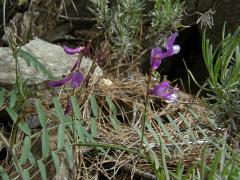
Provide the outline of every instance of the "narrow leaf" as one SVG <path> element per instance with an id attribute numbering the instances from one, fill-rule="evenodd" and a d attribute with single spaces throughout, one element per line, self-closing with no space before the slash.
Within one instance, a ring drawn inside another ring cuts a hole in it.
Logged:
<path id="1" fill-rule="evenodd" d="M 96 97 L 92 95 L 91 97 L 90 95 L 90 102 L 92 111 L 95 117 L 98 117 L 99 115 L 99 108 L 97 102 Z"/>
<path id="2" fill-rule="evenodd" d="M 114 129 L 118 130 L 119 128 L 118 120 L 117 119 L 115 115 L 111 115 L 109 118 Z"/>
<path id="3" fill-rule="evenodd" d="M 0 174 L 3 180 L 9 180 L 9 176 L 8 175 L 5 171 L 1 165 L 0 167 Z"/>
<path id="4" fill-rule="evenodd" d="M 58 132 L 57 143 L 58 150 L 61 150 L 64 146 L 64 140 L 65 126 L 61 123 L 60 123 L 58 128 Z"/>
<path id="5" fill-rule="evenodd" d="M 27 161 L 29 154 L 31 146 L 31 138 L 28 136 L 26 136 L 24 140 L 22 149 L 21 156 L 19 160 L 19 163 L 22 165 Z"/>
<path id="6" fill-rule="evenodd" d="M 77 104 L 77 100 L 75 96 L 71 96 L 71 101 L 73 109 L 73 111 L 77 119 L 79 120 L 83 119 L 81 117 L 81 114 L 78 103 Z"/>
<path id="7" fill-rule="evenodd" d="M 36 105 L 38 116 L 39 121 L 42 127 L 42 128 L 46 128 L 47 124 L 47 119 L 46 114 L 43 110 L 43 108 L 39 99 L 37 99 L 35 103 Z"/>
<path id="8" fill-rule="evenodd" d="M 17 125 L 19 129 L 23 132 L 28 135 L 31 135 L 31 130 L 29 128 L 27 123 L 22 120 L 20 120 L 20 121 Z"/>
<path id="9" fill-rule="evenodd" d="M 172 138 L 172 137 L 169 132 L 165 125 L 164 125 L 159 117 L 156 118 L 156 119 L 164 134 L 165 135 L 168 137 L 169 141 L 173 143 L 176 148 L 178 149 L 180 153 L 183 153 L 179 146 Z"/>
<path id="10" fill-rule="evenodd" d="M 76 120 L 75 123 L 75 127 L 81 142 L 84 143 L 86 142 L 85 137 L 85 131 L 86 131 L 83 127 L 81 123 L 81 122 Z"/>
<path id="11" fill-rule="evenodd" d="M 15 124 L 17 121 L 18 115 L 17 114 L 12 108 L 8 107 L 7 106 L 6 110 L 13 121 Z"/>
<path id="12" fill-rule="evenodd" d="M 48 130 L 44 128 L 42 131 L 42 157 L 47 157 L 49 154 L 49 139 Z"/>
<path id="13" fill-rule="evenodd" d="M 91 127 L 91 133 L 93 137 L 96 137 L 97 133 L 97 122 L 96 124 L 97 119 L 95 118 L 91 118 L 91 125 L 90 123 Z"/>
<path id="14" fill-rule="evenodd" d="M 24 169 L 22 175 L 23 173 L 23 176 L 24 180 L 30 180 L 31 179 L 29 174 L 28 169 Z"/>
<path id="15" fill-rule="evenodd" d="M 156 171 L 158 171 L 160 167 L 160 165 L 158 157 L 156 153 L 154 153 L 156 152 L 151 149 L 149 149 L 150 156 L 152 160 L 153 162 L 154 160 L 154 163 Z"/>
<path id="16" fill-rule="evenodd" d="M 13 90 L 10 92 L 10 107 L 13 108 L 15 106 L 17 98 L 16 92 L 17 91 Z"/>
<path id="17" fill-rule="evenodd" d="M 47 180 L 46 168 L 45 167 L 44 162 L 43 164 L 42 160 L 37 160 L 37 163 L 40 171 L 41 177 L 42 180 Z"/>
<path id="18" fill-rule="evenodd" d="M 67 153 L 67 160 L 69 165 L 71 169 L 73 169 L 75 162 L 73 154 L 72 146 L 68 145 L 65 145 L 65 149 Z"/>
<path id="19" fill-rule="evenodd" d="M 30 162 L 33 166 L 36 165 L 36 160 L 31 152 L 29 152 L 28 157 L 28 158 Z"/>
<path id="20" fill-rule="evenodd" d="M 45 66 L 41 63 L 38 61 L 38 59 L 26 51 L 25 51 L 20 48 L 18 48 L 17 51 L 17 55 L 18 57 L 22 57 L 26 62 L 29 66 L 31 64 L 37 71 L 41 71 L 43 75 L 47 76 L 50 79 L 54 78 L 53 77 L 53 76 L 49 70 L 45 68 Z"/>
<path id="21" fill-rule="evenodd" d="M 65 117 L 64 112 L 59 101 L 57 97 L 54 97 L 53 100 L 56 112 L 56 114 L 60 121 L 62 123 L 66 122 L 66 121 Z"/>
<path id="22" fill-rule="evenodd" d="M 53 151 L 51 153 L 55 167 L 57 173 L 59 171 L 61 166 L 60 161 L 57 154 Z"/>
<path id="23" fill-rule="evenodd" d="M 112 114 L 116 116 L 117 114 L 117 110 L 115 105 L 110 97 L 106 96 L 106 100 L 110 109 L 112 113 Z"/>

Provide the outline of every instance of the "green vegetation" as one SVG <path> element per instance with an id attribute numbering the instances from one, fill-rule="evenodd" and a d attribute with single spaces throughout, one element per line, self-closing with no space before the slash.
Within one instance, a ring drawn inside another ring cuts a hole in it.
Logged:
<path id="1" fill-rule="evenodd" d="M 151 72 L 148 83 L 144 76 L 138 76 L 137 82 L 112 79 L 114 85 L 108 85 L 99 79 L 99 83 L 91 84 L 92 71 L 97 65 L 97 60 L 93 61 L 92 67 L 82 80 L 70 90 L 51 99 L 33 94 L 22 78 L 18 57 L 23 57 L 26 63 L 42 73 L 50 79 L 52 75 L 37 59 L 29 53 L 17 47 L 12 38 L 8 39 L 16 65 L 16 81 L 15 88 L 9 92 L 4 89 L 0 89 L 0 111 L 6 111 L 12 120 L 10 136 L 6 136 L 3 131 L 0 131 L 0 145 L 6 148 L 8 155 L 0 167 L 0 175 L 3 180 L 14 179 L 31 179 L 39 175 L 43 180 L 50 178 L 49 167 L 53 167 L 54 175 L 64 174 L 68 177 L 79 179 L 84 178 L 89 179 L 103 175 L 109 178 L 117 176 L 119 169 L 124 172 L 127 178 L 132 176 L 151 177 L 157 179 L 203 179 L 240 179 L 239 133 L 240 129 L 239 117 L 240 101 L 240 27 L 232 34 L 225 35 L 225 30 L 223 30 L 223 39 L 215 49 L 203 34 L 202 52 L 209 75 L 207 86 L 203 88 L 209 92 L 209 98 L 204 99 L 204 105 L 197 101 L 184 103 L 179 107 L 162 102 L 148 94 L 151 81 Z M 154 46 L 160 44 L 171 31 L 175 31 L 180 24 L 183 4 L 176 0 L 156 0 L 153 9 L 149 12 L 145 12 L 146 0 L 127 0 L 117 1 L 110 8 L 108 0 L 91 0 L 96 9 L 90 9 L 95 13 L 97 20 L 97 26 L 101 31 L 101 35 L 105 40 L 109 40 L 110 52 L 118 57 L 133 59 L 143 52 L 146 45 Z M 39 127 L 31 129 L 25 119 L 28 113 L 26 108 L 30 108 L 39 121 Z M 75 52 L 79 54 L 74 71 L 79 72 L 81 58 L 90 52 L 90 46 Z M 69 105 L 70 113 L 66 113 L 63 106 Z M 73 84 L 76 80 L 72 75 L 70 78 Z M 147 173 L 140 170 L 147 167 Z M 70 47 L 67 52 L 73 53 Z M 157 55 L 162 53 L 158 48 Z M 165 108 L 158 108 L 161 104 Z M 66 172 L 71 172 L 68 176 Z M 121 93 L 125 93 L 123 97 Z"/>

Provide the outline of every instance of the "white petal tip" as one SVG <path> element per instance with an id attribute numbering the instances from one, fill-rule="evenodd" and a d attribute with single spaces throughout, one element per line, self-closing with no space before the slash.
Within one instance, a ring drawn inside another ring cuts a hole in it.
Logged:
<path id="1" fill-rule="evenodd" d="M 181 48 L 180 47 L 179 45 L 174 45 L 173 48 L 173 54 L 178 54 L 179 53 Z"/>

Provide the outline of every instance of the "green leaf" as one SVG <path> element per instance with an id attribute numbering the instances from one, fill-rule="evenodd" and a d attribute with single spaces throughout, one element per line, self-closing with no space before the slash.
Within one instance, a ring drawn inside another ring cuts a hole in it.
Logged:
<path id="1" fill-rule="evenodd" d="M 164 125 L 159 117 L 156 117 L 156 119 L 158 123 L 161 128 L 161 129 L 163 132 L 163 134 L 167 136 L 169 141 L 173 143 L 174 146 L 178 149 L 181 154 L 183 154 L 183 153 L 179 146 L 172 138 L 172 137 L 169 132 L 165 125 Z"/>
<path id="2" fill-rule="evenodd" d="M 97 103 L 96 97 L 92 95 L 91 97 L 90 95 L 90 102 L 92 111 L 95 117 L 98 117 L 99 115 L 99 107 Z"/>
<path id="3" fill-rule="evenodd" d="M 141 140 L 142 136 L 142 132 L 138 127 L 134 127 L 134 129 L 138 134 Z M 145 147 L 150 147 L 150 146 L 145 136 L 143 138 L 143 143 L 147 146 Z"/>
<path id="4" fill-rule="evenodd" d="M 91 118 L 91 125 L 90 123 L 91 127 L 91 135 L 94 137 L 96 137 L 97 133 L 97 122 L 96 124 L 97 118 Z"/>
<path id="5" fill-rule="evenodd" d="M 49 154 L 49 139 L 48 130 L 44 128 L 42 131 L 42 139 L 41 137 L 42 141 L 42 157 L 47 157 Z"/>
<path id="6" fill-rule="evenodd" d="M 24 169 L 22 174 L 24 179 L 25 180 L 30 180 L 31 179 L 29 174 L 28 169 Z"/>
<path id="7" fill-rule="evenodd" d="M 75 127 L 77 132 L 80 139 L 80 142 L 85 143 L 86 142 L 85 137 L 85 133 L 86 131 L 83 127 L 80 121 L 75 120 Z"/>
<path id="8" fill-rule="evenodd" d="M 77 100 L 75 96 L 71 96 L 71 101 L 73 109 L 73 111 L 77 119 L 79 120 L 83 119 L 81 117 L 81 114 L 78 103 L 77 104 Z"/>
<path id="9" fill-rule="evenodd" d="M 115 105 L 110 97 L 106 96 L 106 100 L 111 111 L 110 113 L 111 113 L 116 116 L 117 114 L 117 110 Z"/>
<path id="10" fill-rule="evenodd" d="M 51 153 L 53 160 L 55 166 L 56 172 L 59 172 L 61 165 L 60 161 L 57 154 L 53 151 Z"/>
<path id="11" fill-rule="evenodd" d="M 12 90 L 10 93 L 10 107 L 13 108 L 15 106 L 17 98 L 16 91 L 17 90 Z"/>
<path id="12" fill-rule="evenodd" d="M 8 175 L 5 171 L 1 165 L 0 167 L 0 174 L 3 180 L 9 180 L 9 176 Z"/>
<path id="13" fill-rule="evenodd" d="M 44 75 L 50 79 L 54 78 L 53 77 L 53 76 L 50 71 L 46 69 L 44 65 L 37 60 L 37 58 L 32 55 L 26 51 L 25 51 L 20 48 L 18 48 L 17 51 L 17 55 L 18 57 L 22 57 L 26 62 L 28 65 L 29 67 L 30 65 L 30 64 L 38 71 L 39 71 Z"/>
<path id="14" fill-rule="evenodd" d="M 162 139 L 160 135 L 159 137 L 159 133 L 157 133 L 151 125 L 150 123 L 146 123 L 146 125 L 150 133 L 151 133 L 158 144 L 160 147 Z M 163 144 L 163 147 L 169 158 L 171 158 L 171 154 L 166 146 Z"/>
<path id="15" fill-rule="evenodd" d="M 188 120 L 182 113 L 178 112 L 178 113 L 181 118 L 181 121 L 182 119 L 184 123 L 188 128 L 188 130 L 187 130 L 191 136 L 194 140 L 195 142 L 196 140 L 196 136 L 195 136 L 193 131 L 192 130 L 191 125 L 188 121 Z"/>
<path id="16" fill-rule="evenodd" d="M 59 101 L 57 97 L 54 97 L 53 100 L 56 112 L 56 114 L 59 119 L 61 123 L 65 123 L 66 121 L 66 120 L 63 110 Z"/>
<path id="17" fill-rule="evenodd" d="M 58 128 L 58 132 L 57 143 L 58 150 L 60 150 L 64 147 L 64 143 L 65 137 L 64 139 L 65 130 L 65 126 L 61 123 L 60 123 Z"/>
<path id="18" fill-rule="evenodd" d="M 163 144 L 165 143 L 161 140 L 163 139 L 160 139 L 160 141 L 161 145 L 160 143 L 161 154 L 163 167 L 166 178 L 167 180 L 171 179 L 169 177 L 169 172 L 167 166 L 165 155 L 164 148 Z"/>
<path id="19" fill-rule="evenodd" d="M 221 160 L 222 154 L 223 151 L 221 150 L 219 150 L 216 155 L 214 160 L 210 166 L 210 171 L 208 177 L 208 179 L 213 180 L 217 178 L 218 179 L 216 175 L 217 175 L 218 166 Z"/>
<path id="20" fill-rule="evenodd" d="M 46 168 L 45 167 L 44 162 L 43 164 L 42 160 L 37 160 L 37 163 L 40 171 L 41 177 L 42 180 L 47 180 Z"/>
<path id="21" fill-rule="evenodd" d="M 19 160 L 19 163 L 22 165 L 27 161 L 31 147 L 31 138 L 28 136 L 26 136 L 24 140 L 22 149 L 21 156 Z"/>
<path id="22" fill-rule="evenodd" d="M 4 103 L 5 99 L 4 95 L 5 97 L 5 93 L 3 89 L 1 89 L 0 92 L 0 108 Z"/>
<path id="23" fill-rule="evenodd" d="M 31 152 L 29 152 L 28 157 L 29 160 L 32 165 L 35 166 L 36 162 L 36 160 Z"/>
<path id="24" fill-rule="evenodd" d="M 17 114 L 12 108 L 8 107 L 7 106 L 6 110 L 13 121 L 15 124 L 17 121 L 18 115 Z"/>
<path id="25" fill-rule="evenodd" d="M 111 115 L 109 118 L 114 129 L 118 130 L 119 128 L 118 120 L 117 119 L 115 115 Z"/>
<path id="26" fill-rule="evenodd" d="M 19 121 L 17 125 L 19 129 L 23 132 L 28 135 L 31 135 L 31 131 L 28 126 L 27 123 L 22 120 L 20 120 L 20 123 Z"/>
<path id="27" fill-rule="evenodd" d="M 73 154 L 72 146 L 70 145 L 65 145 L 65 149 L 67 153 L 67 160 L 69 165 L 71 169 L 73 169 L 75 162 Z"/>
<path id="28" fill-rule="evenodd" d="M 155 167 L 153 167 L 157 170 L 155 171 L 159 170 L 160 166 L 159 160 L 157 154 L 155 153 L 156 152 L 151 149 L 149 149 L 149 153 L 152 160 L 153 162 L 154 160 L 154 163 Z"/>
<path id="29" fill-rule="evenodd" d="M 205 168 L 206 154 L 207 150 L 206 152 L 206 148 L 204 148 L 201 159 L 200 170 L 200 176 L 201 180 L 204 180 L 205 178 Z"/>
<path id="30" fill-rule="evenodd" d="M 36 105 L 38 116 L 39 121 L 42 127 L 42 128 L 46 128 L 47 126 L 47 119 L 46 114 L 43 110 L 43 108 L 39 99 L 37 99 L 35 103 Z"/>

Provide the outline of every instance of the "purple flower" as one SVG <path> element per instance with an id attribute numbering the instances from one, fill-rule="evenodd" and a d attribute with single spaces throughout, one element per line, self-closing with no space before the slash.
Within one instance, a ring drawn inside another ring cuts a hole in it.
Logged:
<path id="1" fill-rule="evenodd" d="M 166 48 L 167 48 L 166 52 L 162 52 L 161 48 L 157 47 L 153 48 L 151 54 L 151 66 L 153 70 L 156 70 L 159 66 L 161 64 L 161 60 L 168 57 L 178 53 L 180 50 L 180 46 L 178 45 L 174 45 L 174 43 L 178 34 L 178 33 L 174 32 L 171 36 L 167 38 L 166 43 Z"/>
<path id="2" fill-rule="evenodd" d="M 79 53 L 85 49 L 86 48 L 82 46 L 75 48 L 71 48 L 64 45 L 63 44 L 63 48 L 65 52 L 66 53 L 70 55 L 75 55 L 73 54 Z"/>
<path id="3" fill-rule="evenodd" d="M 160 57 L 162 52 L 161 48 L 157 47 L 156 46 L 153 50 L 152 48 L 151 55 L 151 66 L 153 70 L 156 70 L 159 66 L 161 63 L 161 59 Z"/>
<path id="4" fill-rule="evenodd" d="M 73 72 L 73 73 L 67 76 L 63 79 L 56 81 L 52 81 L 47 84 L 51 87 L 58 87 L 64 85 L 70 81 L 71 81 L 71 85 L 73 89 L 74 89 L 80 86 L 81 82 L 82 83 L 84 79 L 84 77 L 82 73 L 77 71 L 78 72 Z"/>
<path id="5" fill-rule="evenodd" d="M 164 81 L 156 85 L 152 88 L 149 91 L 150 94 L 153 95 L 157 96 L 167 101 L 168 102 L 175 102 L 177 99 L 177 95 L 175 94 L 175 90 L 177 90 L 177 88 L 172 88 L 168 82 L 166 81 Z"/>

